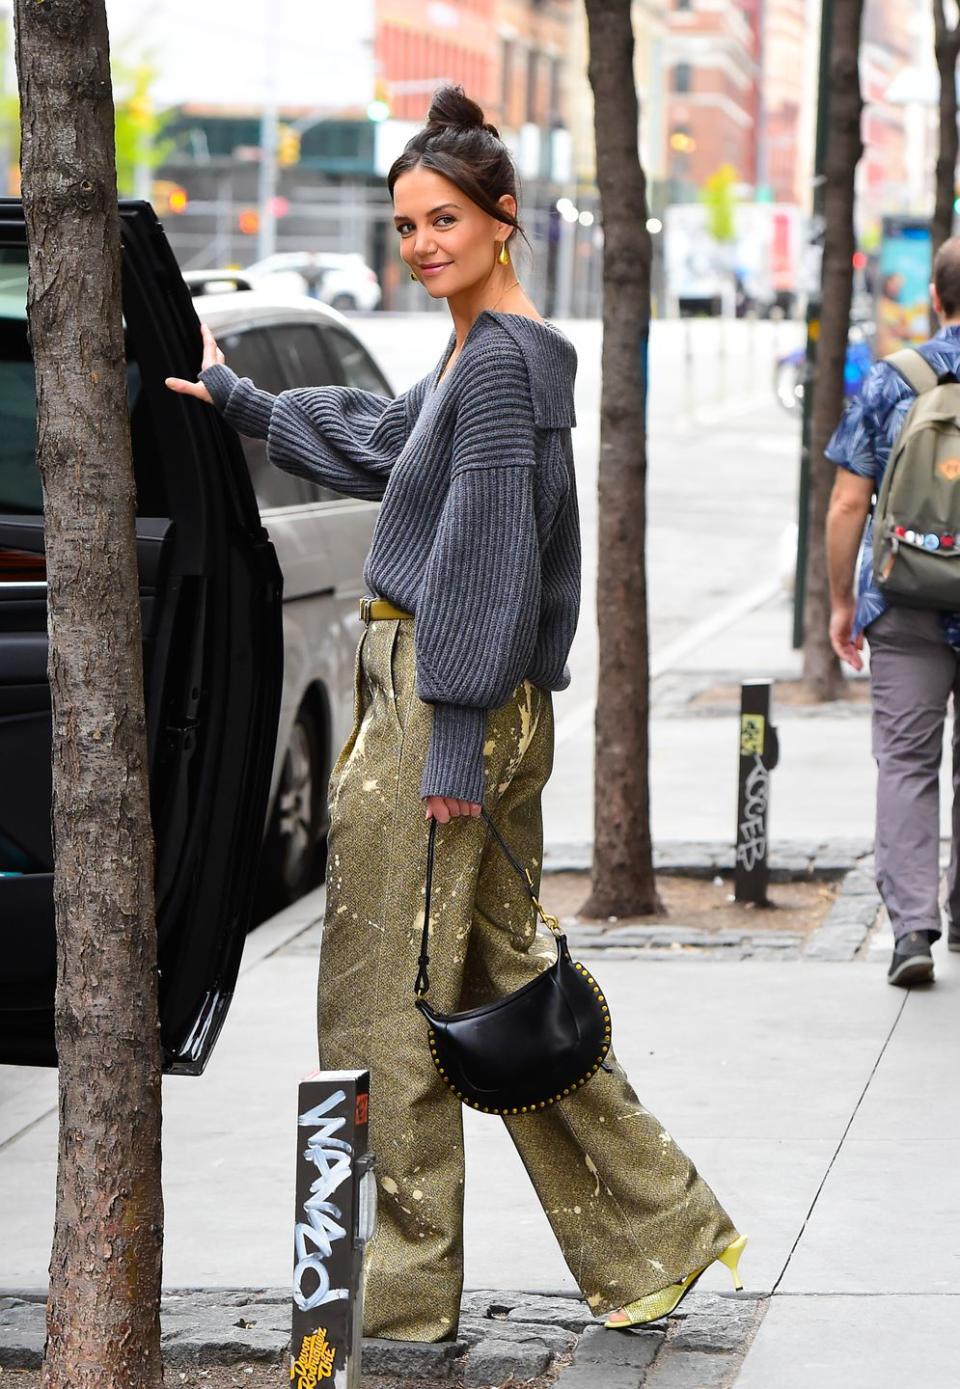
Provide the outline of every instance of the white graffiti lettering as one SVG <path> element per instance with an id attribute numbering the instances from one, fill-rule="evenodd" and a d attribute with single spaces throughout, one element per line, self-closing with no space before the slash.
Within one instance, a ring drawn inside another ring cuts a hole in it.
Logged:
<path id="1" fill-rule="evenodd" d="M 759 753 L 755 753 L 752 767 L 746 779 L 744 790 L 744 817 L 740 824 L 737 851 L 737 862 L 749 872 L 765 858 L 767 850 L 766 835 L 766 822 L 769 794 L 769 773 Z"/>
<path id="2" fill-rule="evenodd" d="M 320 1104 L 300 1115 L 298 1121 L 300 1127 L 316 1127 L 307 1142 L 303 1157 L 317 1168 L 319 1175 L 310 1187 L 310 1194 L 303 1207 L 304 1219 L 295 1225 L 295 1250 L 297 1263 L 294 1274 L 293 1297 L 301 1311 L 308 1311 L 335 1300 L 346 1299 L 349 1294 L 348 1288 L 331 1288 L 326 1261 L 332 1256 L 334 1243 L 346 1235 L 341 1208 L 330 1199 L 352 1173 L 352 1145 L 334 1136 L 347 1122 L 346 1115 L 332 1112 L 347 1099 L 345 1092 L 339 1089 Z M 307 1296 L 303 1290 L 303 1278 L 310 1271 L 317 1280 L 317 1288 Z"/>

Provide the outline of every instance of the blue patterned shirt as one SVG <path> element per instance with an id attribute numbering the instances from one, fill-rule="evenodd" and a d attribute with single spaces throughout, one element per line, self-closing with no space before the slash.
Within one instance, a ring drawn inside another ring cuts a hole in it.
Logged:
<path id="1" fill-rule="evenodd" d="M 872 367 L 858 395 L 849 403 L 824 452 L 827 459 L 859 476 L 872 479 L 878 491 L 891 452 L 915 395 L 912 389 L 892 367 L 881 360 Z M 858 634 L 887 609 L 888 603 L 874 582 L 872 564 L 873 515 L 867 521 L 861 548 L 853 636 Z M 946 326 L 918 349 L 938 374 L 950 371 L 960 377 L 960 323 Z M 960 613 L 940 613 L 945 640 L 960 649 Z"/>

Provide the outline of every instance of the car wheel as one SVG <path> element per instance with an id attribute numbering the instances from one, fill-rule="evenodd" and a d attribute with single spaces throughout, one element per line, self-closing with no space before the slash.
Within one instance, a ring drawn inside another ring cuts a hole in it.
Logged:
<path id="1" fill-rule="evenodd" d="M 323 777 L 322 739 L 314 716 L 308 705 L 303 705 L 293 724 L 281 771 L 269 830 L 264 846 L 258 919 L 295 902 L 319 882 L 322 877 L 325 804 Z"/>
<path id="2" fill-rule="evenodd" d="M 804 393 L 803 374 L 803 367 L 793 362 L 786 362 L 779 365 L 776 370 L 774 386 L 777 397 L 781 405 L 790 412 L 795 411 L 802 406 Z"/>
<path id="3" fill-rule="evenodd" d="M 357 308 L 357 303 L 353 295 L 341 292 L 336 294 L 331 301 L 331 307 L 341 312 L 352 311 Z"/>

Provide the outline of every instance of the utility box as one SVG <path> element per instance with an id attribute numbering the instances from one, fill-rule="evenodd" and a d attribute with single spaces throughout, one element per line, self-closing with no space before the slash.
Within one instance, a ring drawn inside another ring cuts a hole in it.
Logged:
<path id="1" fill-rule="evenodd" d="M 374 1231 L 376 1210 L 373 1156 L 368 1147 L 369 1071 L 317 1072 L 300 1083 L 298 1100 L 292 1332 L 290 1378 L 294 1389 L 353 1389 L 360 1384 L 362 1340 L 362 1282 L 364 1247 Z"/>

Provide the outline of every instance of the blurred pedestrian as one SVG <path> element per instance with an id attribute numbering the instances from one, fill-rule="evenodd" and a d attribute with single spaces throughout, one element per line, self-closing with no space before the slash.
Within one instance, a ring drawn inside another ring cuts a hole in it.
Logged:
<path id="1" fill-rule="evenodd" d="M 326 898 L 318 996 L 320 1059 L 324 1069 L 371 1069 L 370 1125 L 379 1187 L 379 1218 L 366 1269 L 366 1334 L 419 1341 L 447 1340 L 457 1333 L 462 1287 L 463 1138 L 461 1105 L 434 1066 L 413 996 L 423 915 L 427 818 L 438 822 L 432 904 L 432 1004 L 447 1013 L 490 1002 L 530 982 L 557 953 L 479 812 L 489 812 L 538 890 L 542 861 L 541 793 L 554 763 L 552 691 L 564 689 L 580 600 L 580 536 L 572 446 L 576 354 L 570 339 L 540 315 L 520 284 L 510 250 L 519 234 L 515 173 L 506 144 L 461 87 L 436 92 L 425 127 L 411 139 L 388 173 L 401 258 L 432 298 L 447 302 L 455 325 L 439 365 L 395 400 L 353 387 L 296 388 L 272 397 L 230 371 L 207 330 L 201 384 L 169 383 L 217 405 L 240 431 L 265 438 L 272 463 L 351 496 L 383 500 L 363 578 L 371 592 L 356 661 L 354 727 L 331 773 Z M 735 1275 L 744 1241 L 690 1161 L 636 1096 L 611 1052 L 606 1070 L 546 1109 L 504 1117 L 570 1268 L 593 1311 L 619 1327 L 650 1321 L 672 1311 L 707 1266 L 721 1258 Z"/>
<path id="2" fill-rule="evenodd" d="M 889 983 L 904 987 L 934 979 L 931 945 L 941 936 L 939 897 L 939 777 L 947 702 L 960 691 L 960 613 L 896 605 L 880 592 L 873 575 L 871 497 L 879 491 L 887 463 L 922 379 L 912 382 L 887 360 L 873 366 L 859 395 L 852 401 L 824 452 L 838 468 L 827 520 L 827 553 L 831 595 L 830 637 L 836 654 L 856 671 L 862 669 L 863 636 L 869 642 L 874 756 L 878 767 L 875 850 L 876 879 L 892 924 L 895 945 L 888 973 Z M 930 297 L 943 327 L 916 350 L 932 370 L 925 373 L 935 385 L 937 377 L 960 377 L 960 237 L 946 240 L 935 257 Z M 960 950 L 960 720 L 954 719 L 952 846 L 946 892 L 949 950 Z M 855 594 L 853 580 L 862 536 L 864 543 Z"/>

